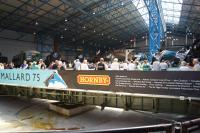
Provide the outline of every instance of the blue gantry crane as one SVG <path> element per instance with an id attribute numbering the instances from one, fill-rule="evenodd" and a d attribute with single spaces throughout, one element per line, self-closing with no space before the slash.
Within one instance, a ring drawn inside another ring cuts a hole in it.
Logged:
<path id="1" fill-rule="evenodd" d="M 151 63 L 152 59 L 152 57 L 160 48 L 160 44 L 161 40 L 164 36 L 164 34 L 166 30 L 166 26 L 164 20 L 163 14 L 162 12 L 161 1 L 159 0 L 144 0 L 144 2 L 147 7 L 149 14 L 149 54 L 148 59 Z"/>

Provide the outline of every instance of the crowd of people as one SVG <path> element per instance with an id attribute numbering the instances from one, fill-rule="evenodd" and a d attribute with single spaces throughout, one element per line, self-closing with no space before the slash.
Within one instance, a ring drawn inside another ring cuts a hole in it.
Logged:
<path id="1" fill-rule="evenodd" d="M 124 70 L 131 71 L 135 70 L 144 71 L 165 71 L 170 70 L 171 66 L 171 65 L 170 61 L 165 60 L 161 61 L 155 60 L 154 62 L 150 63 L 146 60 L 142 60 L 142 61 L 136 59 L 136 60 L 121 61 L 119 62 L 117 58 L 114 58 L 112 62 L 104 61 L 103 57 L 102 59 L 101 57 L 99 61 L 95 63 L 90 62 L 89 63 L 87 59 L 85 59 L 82 61 L 79 60 L 81 59 L 77 59 L 72 63 L 68 63 L 68 64 L 60 59 L 61 60 L 56 60 L 51 62 L 50 65 L 47 66 L 43 60 L 41 59 L 37 61 L 29 62 L 28 63 L 25 59 L 24 61 L 19 68 L 22 69 L 46 69 L 61 70 L 65 70 L 69 69 L 74 70 Z M 176 68 L 176 70 L 183 71 L 200 71 L 200 65 L 199 60 L 195 58 L 196 59 L 193 59 L 192 65 L 191 65 L 185 61 L 181 61 L 179 67 Z M 7 64 L 3 63 L 0 63 L 0 69 L 11 69 L 15 68 L 15 67 L 14 63 L 11 62 Z"/>
<path id="2" fill-rule="evenodd" d="M 150 63 L 146 60 L 141 61 L 137 60 L 132 60 L 119 62 L 117 58 L 114 58 L 112 62 L 107 62 L 102 58 L 100 58 L 99 62 L 98 62 L 95 64 L 92 63 L 93 67 L 91 67 L 91 64 L 86 61 L 88 60 L 83 60 L 82 64 L 79 59 L 76 59 L 74 62 L 74 69 L 77 70 L 126 70 L 131 71 L 135 70 L 144 71 L 166 71 L 171 69 L 169 68 L 172 68 L 171 62 L 169 61 L 162 60 L 162 61 L 155 60 L 153 63 Z M 200 71 L 200 64 L 198 60 L 199 59 L 193 59 L 192 65 L 188 65 L 190 64 L 184 61 L 181 61 L 179 67 L 175 70 L 184 71 Z"/>
<path id="3" fill-rule="evenodd" d="M 67 68 L 67 67 L 66 63 L 60 60 L 58 60 L 52 61 L 50 65 L 48 67 L 43 60 L 44 59 L 40 59 L 37 61 L 32 61 L 34 62 L 30 61 L 28 63 L 25 59 L 23 62 L 20 66 L 21 67 L 15 67 L 14 63 L 13 62 L 7 63 L 9 64 L 4 63 L 0 63 L 0 69 L 12 69 L 16 68 L 23 69 L 51 69 L 62 70 L 66 70 Z"/>

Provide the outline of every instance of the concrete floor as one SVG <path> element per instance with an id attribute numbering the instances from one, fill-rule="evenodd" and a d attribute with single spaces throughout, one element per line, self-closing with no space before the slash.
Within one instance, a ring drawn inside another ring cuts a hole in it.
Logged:
<path id="1" fill-rule="evenodd" d="M 0 132 L 26 132 L 35 131 L 37 132 L 53 130 L 85 130 L 119 128 L 150 125 L 171 123 L 172 120 L 184 119 L 184 116 L 178 115 L 155 114 L 144 112 L 126 111 L 121 110 L 123 109 L 106 108 L 102 111 L 98 107 L 88 112 L 71 117 L 62 116 L 48 109 L 48 103 L 55 101 L 36 99 L 31 99 L 31 100 L 23 98 L 16 97 L 0 96 Z"/>

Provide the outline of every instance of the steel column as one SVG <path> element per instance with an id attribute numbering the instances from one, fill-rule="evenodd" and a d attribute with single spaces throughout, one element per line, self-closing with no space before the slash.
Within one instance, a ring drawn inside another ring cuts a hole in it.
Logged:
<path id="1" fill-rule="evenodd" d="M 145 3 L 147 7 L 149 14 L 149 54 L 148 59 L 151 63 L 153 55 L 160 49 L 160 43 L 161 39 L 164 35 L 164 29 L 166 29 L 163 25 L 164 23 L 162 15 L 163 15 L 160 9 L 161 7 L 161 3 L 156 0 L 144 0 Z"/>

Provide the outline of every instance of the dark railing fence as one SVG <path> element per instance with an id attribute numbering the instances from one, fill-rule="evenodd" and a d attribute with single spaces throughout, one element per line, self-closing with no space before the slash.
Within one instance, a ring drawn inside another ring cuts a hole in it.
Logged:
<path id="1" fill-rule="evenodd" d="M 84 131 L 86 130 L 74 131 L 71 132 L 75 133 L 161 133 L 159 132 L 164 133 L 199 133 L 200 131 L 200 118 L 196 119 L 187 121 L 180 123 L 182 122 L 175 124 L 162 124 L 147 126 L 134 127 L 124 128 L 106 129 L 96 130 Z"/>

